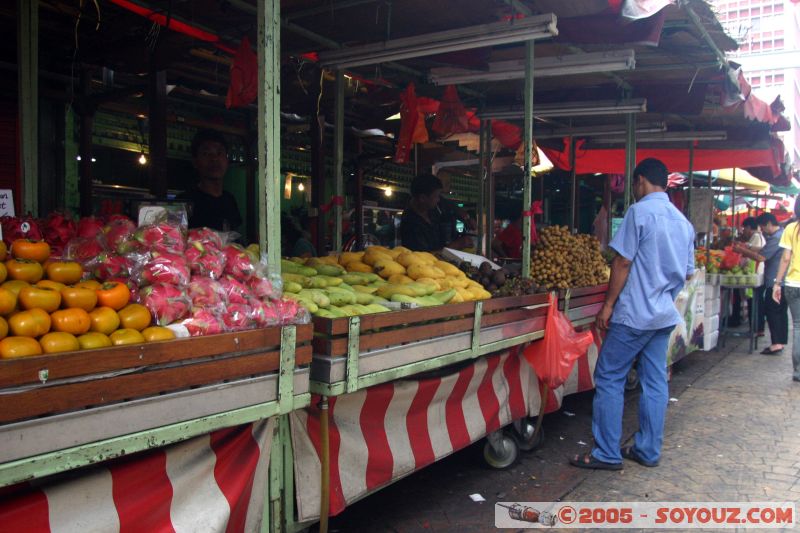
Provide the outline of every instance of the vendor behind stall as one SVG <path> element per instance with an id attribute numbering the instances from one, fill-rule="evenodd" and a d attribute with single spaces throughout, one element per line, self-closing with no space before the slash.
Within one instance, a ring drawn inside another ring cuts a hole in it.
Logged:
<path id="1" fill-rule="evenodd" d="M 220 231 L 234 231 L 242 224 L 242 219 L 234 196 L 223 188 L 225 175 L 228 169 L 228 143 L 220 132 L 209 130 L 201 130 L 195 136 L 191 144 L 192 162 L 198 179 L 196 186 L 179 196 L 178 200 L 187 200 L 191 202 L 189 221 L 189 227 L 207 227 Z"/>
<path id="2" fill-rule="evenodd" d="M 461 221 L 468 230 L 473 232 L 477 230 L 477 226 L 476 222 L 463 208 L 459 207 L 458 203 L 445 195 L 450 195 L 451 187 L 451 176 L 449 172 L 443 170 L 438 172 L 436 176 L 442 184 L 443 190 L 438 204 L 436 208 L 440 221 L 440 228 L 443 233 L 442 238 L 447 242 L 451 242 L 455 240 L 459 237 L 459 233 L 456 222 Z"/>
<path id="3" fill-rule="evenodd" d="M 443 187 L 441 181 L 436 177 L 430 174 L 422 174 L 415 177 L 412 181 L 410 190 L 411 194 L 411 199 L 402 216 L 401 223 L 401 235 L 402 245 L 414 251 L 434 251 L 447 247 L 459 249 L 469 245 L 471 240 L 467 237 L 458 237 L 452 240 L 448 238 L 451 221 L 442 219 L 437 209 Z"/>

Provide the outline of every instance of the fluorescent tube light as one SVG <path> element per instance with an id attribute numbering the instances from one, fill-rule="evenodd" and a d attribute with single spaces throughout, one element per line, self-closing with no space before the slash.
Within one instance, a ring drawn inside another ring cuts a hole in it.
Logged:
<path id="1" fill-rule="evenodd" d="M 556 24 L 557 20 L 555 14 L 547 14 L 515 20 L 474 26 L 415 36 L 366 45 L 323 52 L 319 52 L 319 63 L 324 67 L 340 69 L 368 65 L 464 50 L 525 41 L 549 38 L 558 35 Z"/>
<path id="2" fill-rule="evenodd" d="M 631 70 L 635 69 L 635 52 L 631 49 L 618 51 L 577 54 L 554 57 L 535 58 L 533 72 L 535 78 Z M 525 66 L 523 60 L 492 63 L 487 71 L 479 71 L 446 67 L 431 69 L 429 80 L 436 85 L 456 85 L 468 83 L 516 80 L 524 78 Z"/>
<path id="3" fill-rule="evenodd" d="M 559 117 L 576 117 L 610 115 L 620 115 L 634 113 L 646 112 L 646 98 L 615 101 L 590 101 L 549 104 L 534 104 L 533 115 L 540 118 Z M 520 105 L 512 107 L 487 109 L 479 113 L 480 117 L 486 119 L 524 119 L 524 111 Z"/>
<path id="4" fill-rule="evenodd" d="M 705 141 L 723 141 L 727 140 L 727 132 L 723 130 L 715 130 L 713 131 L 670 131 L 658 133 L 651 133 L 636 137 L 637 143 L 654 142 L 682 142 Z M 597 140 L 598 143 L 608 144 L 621 143 L 625 142 L 625 137 L 618 137 L 608 136 Z"/>
<path id="5" fill-rule="evenodd" d="M 588 126 L 586 127 L 564 128 L 555 130 L 544 130 L 540 131 L 534 130 L 534 137 L 536 140 L 545 139 L 571 137 L 604 137 L 625 135 L 626 129 L 624 125 L 613 125 Z M 663 121 L 650 124 L 641 124 L 636 130 L 637 135 L 648 133 L 658 133 L 666 131 L 666 125 Z"/>

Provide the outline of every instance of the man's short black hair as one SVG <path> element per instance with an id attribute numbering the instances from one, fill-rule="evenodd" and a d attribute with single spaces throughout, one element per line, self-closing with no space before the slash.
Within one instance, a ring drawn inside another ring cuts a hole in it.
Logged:
<path id="1" fill-rule="evenodd" d="M 653 185 L 666 189 L 668 182 L 668 170 L 664 163 L 657 159 L 653 158 L 648 158 L 641 161 L 634 170 L 633 177 L 643 176 L 647 181 Z"/>
<path id="2" fill-rule="evenodd" d="M 197 157 L 199 149 L 202 144 L 206 142 L 213 142 L 221 144 L 224 147 L 226 154 L 229 150 L 229 145 L 223 134 L 218 131 L 209 129 L 198 130 L 193 139 L 191 145 L 191 151 L 192 157 Z"/>
<path id="3" fill-rule="evenodd" d="M 779 225 L 776 217 L 771 213 L 764 213 L 757 217 L 757 222 L 759 226 L 766 226 L 767 224 L 771 224 L 775 226 Z"/>
<path id="4" fill-rule="evenodd" d="M 415 176 L 411 183 L 410 190 L 412 196 L 425 195 L 431 195 L 434 191 L 443 189 L 443 184 L 437 177 L 431 174 L 422 174 Z"/>
<path id="5" fill-rule="evenodd" d="M 758 228 L 758 222 L 756 218 L 754 217 L 746 217 L 742 223 L 742 226 L 748 228 L 755 230 L 759 229 Z"/>

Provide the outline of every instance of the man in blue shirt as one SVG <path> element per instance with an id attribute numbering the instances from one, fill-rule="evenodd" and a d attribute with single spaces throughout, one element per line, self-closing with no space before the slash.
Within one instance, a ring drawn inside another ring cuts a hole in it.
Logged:
<path id="1" fill-rule="evenodd" d="M 694 229 L 682 213 L 671 204 L 666 193 L 668 173 L 666 166 L 657 159 L 644 159 L 634 170 L 633 192 L 637 202 L 629 208 L 619 229 L 609 245 L 617 254 L 612 264 L 611 276 L 605 302 L 596 320 L 597 328 L 607 331 L 594 373 L 596 391 L 593 404 L 593 432 L 595 443 L 592 452 L 570 458 L 570 464 L 581 468 L 621 470 L 623 457 L 647 466 L 657 466 L 660 456 L 668 397 L 666 351 L 671 332 L 681 319 L 674 303 L 685 282 L 694 272 Z M 637 371 L 642 385 L 639 410 L 639 430 L 634 437 L 634 445 L 620 450 L 625 383 L 628 372 L 638 355 Z"/>
<path id="2" fill-rule="evenodd" d="M 765 238 L 766 243 L 758 252 L 754 252 L 743 246 L 738 246 L 736 250 L 751 259 L 764 262 L 764 287 L 770 287 L 774 285 L 783 251 L 779 245 L 784 229 L 779 225 L 775 216 L 770 213 L 764 213 L 757 218 L 757 222 Z M 758 304 L 763 307 L 770 330 L 772 344 L 764 349 L 760 354 L 767 355 L 780 355 L 788 341 L 788 305 L 784 295 L 782 294 L 780 303 L 775 302 L 770 291 L 765 291 L 763 298 Z"/>

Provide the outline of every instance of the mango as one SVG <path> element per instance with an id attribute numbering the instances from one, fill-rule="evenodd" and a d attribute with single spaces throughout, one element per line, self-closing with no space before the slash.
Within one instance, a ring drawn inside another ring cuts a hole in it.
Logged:
<path id="1" fill-rule="evenodd" d="M 425 265 L 417 263 L 413 263 L 407 270 L 407 275 L 416 280 L 421 278 L 442 279 L 446 277 L 445 273 L 441 270 L 431 265 Z"/>
<path id="2" fill-rule="evenodd" d="M 371 266 L 367 264 L 362 262 L 357 261 L 349 263 L 346 268 L 348 272 L 373 273 L 373 270 Z"/>
<path id="3" fill-rule="evenodd" d="M 404 274 L 395 274 L 390 276 L 387 281 L 394 284 L 401 284 L 412 283 L 414 280 Z"/>
<path id="4" fill-rule="evenodd" d="M 444 261 L 438 261 L 433 265 L 443 271 L 446 275 L 451 276 L 459 276 L 463 273 L 459 268 L 452 264 L 448 262 Z"/>
<path id="5" fill-rule="evenodd" d="M 283 289 L 284 293 L 299 293 L 304 287 L 298 283 L 291 281 L 283 281 Z"/>
<path id="6" fill-rule="evenodd" d="M 392 260 L 382 261 L 376 262 L 375 267 L 377 273 L 381 278 L 387 279 L 393 275 L 398 274 L 403 274 L 407 271 L 403 266 L 396 262 Z"/>
<path id="7" fill-rule="evenodd" d="M 346 267 L 349 263 L 353 262 L 357 262 L 361 261 L 365 253 L 366 252 L 343 252 L 339 257 L 339 264 Z"/>

